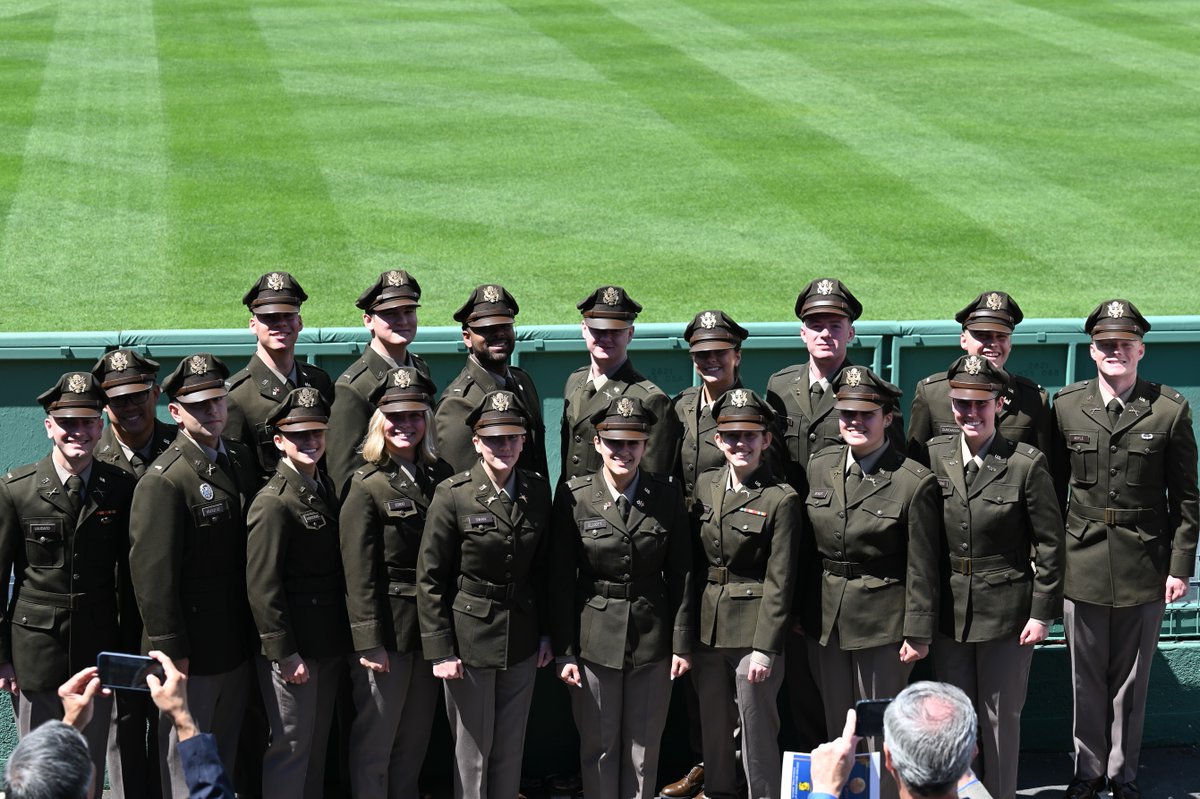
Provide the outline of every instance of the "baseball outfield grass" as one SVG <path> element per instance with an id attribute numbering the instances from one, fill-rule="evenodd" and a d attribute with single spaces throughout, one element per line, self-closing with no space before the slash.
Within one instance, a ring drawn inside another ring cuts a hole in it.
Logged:
<path id="1" fill-rule="evenodd" d="M 309 326 L 356 325 L 354 298 L 383 268 L 408 268 L 426 289 L 422 323 L 442 326 L 475 283 L 502 281 L 521 302 L 520 323 L 555 323 L 575 320 L 574 303 L 601 283 L 621 282 L 645 305 L 644 321 L 678 321 L 716 305 L 743 321 L 788 320 L 797 288 L 814 276 L 839 275 L 857 292 L 872 319 L 947 318 L 981 289 L 1008 289 L 1032 316 L 1082 316 L 1105 295 L 1127 295 L 1149 315 L 1200 311 L 1200 5 L 1191 0 L 928 0 L 389 0 L 0 0 L 0 331 L 243 326 L 240 296 L 260 272 L 279 268 L 294 272 L 311 295 L 304 317 Z"/>

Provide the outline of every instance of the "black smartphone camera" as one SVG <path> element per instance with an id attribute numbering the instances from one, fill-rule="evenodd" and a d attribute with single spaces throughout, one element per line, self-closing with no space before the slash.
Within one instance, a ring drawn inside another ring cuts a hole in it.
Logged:
<path id="1" fill-rule="evenodd" d="M 162 664 L 150 657 L 132 654 L 109 652 L 102 652 L 98 654 L 97 665 L 102 686 L 118 690 L 136 690 L 148 692 L 149 687 L 145 678 L 150 674 L 156 675 L 160 681 L 166 680 Z"/>

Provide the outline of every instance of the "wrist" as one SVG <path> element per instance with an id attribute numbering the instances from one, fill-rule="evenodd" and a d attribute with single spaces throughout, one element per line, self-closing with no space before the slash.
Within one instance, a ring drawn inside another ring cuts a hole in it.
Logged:
<path id="1" fill-rule="evenodd" d="M 177 734 L 178 740 L 183 741 L 195 736 L 199 732 L 190 713 L 186 711 L 181 711 L 173 715 L 174 724 Z"/>

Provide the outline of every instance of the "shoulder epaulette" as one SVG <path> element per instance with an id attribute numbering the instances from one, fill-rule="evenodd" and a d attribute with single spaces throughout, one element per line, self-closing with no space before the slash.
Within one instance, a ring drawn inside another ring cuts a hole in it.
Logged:
<path id="1" fill-rule="evenodd" d="M 276 494 L 282 494 L 286 486 L 287 482 L 286 478 L 278 470 L 267 482 L 260 491 L 270 491 Z"/>
<path id="2" fill-rule="evenodd" d="M 121 468 L 106 462 L 97 460 L 95 463 L 108 477 L 124 480 L 132 483 L 136 483 L 137 479 L 135 475 Z"/>
<path id="3" fill-rule="evenodd" d="M 592 484 L 594 475 L 581 475 L 570 479 L 566 483 L 568 489 L 574 492 L 587 487 Z"/>
<path id="4" fill-rule="evenodd" d="M 532 470 L 526 470 L 525 473 L 527 477 L 536 481 L 536 482 L 549 483 L 548 478 L 540 472 Z"/>
<path id="5" fill-rule="evenodd" d="M 470 470 L 456 473 L 447 479 L 450 482 L 451 486 L 458 486 L 470 483 L 471 481 L 471 475 Z"/>
<path id="6" fill-rule="evenodd" d="M 8 471 L 3 478 L 6 482 L 13 482 L 33 475 L 37 470 L 37 464 L 33 463 L 17 467 Z"/>
<path id="7" fill-rule="evenodd" d="M 672 475 L 652 472 L 643 472 L 640 474 L 645 475 L 662 484 L 671 485 L 674 481 L 674 476 Z"/>
<path id="8" fill-rule="evenodd" d="M 1158 391 L 1159 395 L 1175 402 L 1181 405 L 1186 403 L 1186 398 L 1179 392 L 1173 388 L 1164 384 L 1150 382 L 1150 386 Z"/>
<path id="9" fill-rule="evenodd" d="M 930 474 L 931 470 L 918 462 L 906 458 L 901 465 L 900 468 L 918 477 L 924 477 Z"/>
<path id="10" fill-rule="evenodd" d="M 1031 444 L 1023 443 L 1019 443 L 1014 450 L 1017 453 L 1030 458 L 1035 459 L 1041 452 L 1037 447 Z"/>
<path id="11" fill-rule="evenodd" d="M 928 376 L 919 382 L 923 385 L 929 385 L 935 383 L 948 381 L 948 374 L 944 371 L 941 372 L 935 373 Z"/>
<path id="12" fill-rule="evenodd" d="M 840 457 L 844 459 L 846 446 L 845 444 L 834 444 L 820 450 L 811 456 L 810 461 L 820 458 Z"/>
<path id="13" fill-rule="evenodd" d="M 788 379 L 790 375 L 801 371 L 801 367 L 805 364 L 794 364 L 783 368 L 772 374 L 768 380 L 768 382 L 778 379 Z"/>
<path id="14" fill-rule="evenodd" d="M 358 479 L 365 479 L 379 471 L 378 467 L 373 464 L 366 464 L 355 470 L 354 477 Z"/>
<path id="15" fill-rule="evenodd" d="M 1042 386 L 1029 378 L 1021 375 L 1013 375 L 1014 382 L 1030 387 L 1040 392 L 1045 390 Z"/>
<path id="16" fill-rule="evenodd" d="M 360 357 L 346 369 L 338 379 L 339 382 L 351 383 L 360 376 L 363 372 L 367 371 L 368 367 L 364 359 Z"/>
<path id="17" fill-rule="evenodd" d="M 240 383 L 251 377 L 250 372 L 248 368 L 243 368 L 232 375 L 225 382 L 225 387 L 227 391 L 230 390 Z"/>
<path id="18" fill-rule="evenodd" d="M 1064 387 L 1054 394 L 1055 398 L 1081 390 L 1087 385 L 1088 381 L 1086 380 L 1082 380 Z"/>

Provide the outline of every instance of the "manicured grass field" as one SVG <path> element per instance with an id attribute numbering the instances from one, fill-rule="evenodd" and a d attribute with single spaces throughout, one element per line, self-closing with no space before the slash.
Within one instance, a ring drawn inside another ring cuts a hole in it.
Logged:
<path id="1" fill-rule="evenodd" d="M 721 306 L 743 321 L 789 320 L 796 289 L 813 276 L 840 275 L 867 305 L 866 319 L 947 318 L 981 289 L 1008 288 L 1031 316 L 1083 316 L 1102 296 L 1127 295 L 1150 315 L 1200 311 L 1200 5 L 1191 0 L 929 0 L 111 0 L 0 0 L 0 266 L 4 294 L 2 331 L 243 326 L 242 293 L 263 270 L 290 269 L 313 295 L 304 312 L 308 326 L 357 325 L 353 299 L 382 268 L 407 267 L 426 288 L 422 324 L 443 326 L 474 284 L 501 280 L 522 302 L 521 323 L 573 322 L 575 302 L 600 283 L 621 282 L 646 306 L 645 321 L 682 321 L 704 307 Z"/>

